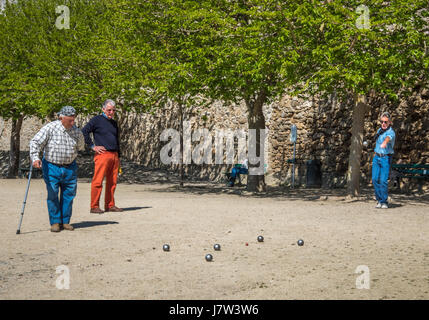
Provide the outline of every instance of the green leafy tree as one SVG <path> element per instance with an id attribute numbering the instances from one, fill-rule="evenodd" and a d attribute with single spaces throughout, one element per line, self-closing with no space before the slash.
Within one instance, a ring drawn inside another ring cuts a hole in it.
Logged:
<path id="1" fill-rule="evenodd" d="M 262 130 L 266 128 L 263 110 L 263 105 L 279 97 L 285 92 L 293 77 L 293 68 L 298 63 L 294 40 L 289 33 L 289 22 L 284 16 L 292 13 L 300 4 L 296 1 L 286 4 L 281 1 L 188 1 L 178 4 L 173 1 L 166 1 L 167 11 L 173 13 L 174 25 L 167 23 L 168 30 L 162 38 L 166 41 L 159 46 L 167 51 L 174 43 L 174 58 L 178 52 L 182 59 L 178 59 L 183 74 L 189 76 L 192 82 L 179 96 L 183 93 L 192 94 L 191 88 L 214 100 L 222 100 L 227 103 L 236 103 L 245 102 L 248 112 L 248 127 L 257 134 L 251 147 L 256 151 L 254 156 L 259 157 L 262 163 L 250 163 L 251 168 L 264 165 L 263 150 L 260 143 Z M 260 191 L 265 189 L 264 174 L 260 173 L 248 177 L 248 190 Z M 172 86 L 166 86 L 168 92 L 177 92 L 181 85 L 188 83 L 174 73 L 170 76 L 180 81 Z M 166 15 L 161 15 L 157 21 L 165 21 Z"/>
<path id="2" fill-rule="evenodd" d="M 368 109 L 367 99 L 370 94 L 383 95 L 396 99 L 402 94 L 410 93 L 417 85 L 427 86 L 429 60 L 427 47 L 428 41 L 428 13 L 427 1 L 416 0 L 408 1 L 397 0 L 389 1 L 346 1 L 337 0 L 324 2 L 317 6 L 313 0 L 305 3 L 306 18 L 302 13 L 300 15 L 314 31 L 313 37 L 303 39 L 312 54 L 299 57 L 303 64 L 298 73 L 303 81 L 296 84 L 304 91 L 327 94 L 335 92 L 341 97 L 354 97 L 355 104 L 351 121 L 352 127 L 348 175 L 348 192 L 352 197 L 361 193 L 359 184 L 364 122 Z"/>
<path id="3" fill-rule="evenodd" d="M 10 154 L 8 176 L 11 177 L 17 174 L 19 163 L 20 137 L 20 132 L 24 116 L 38 114 L 31 101 L 30 97 L 34 95 L 36 88 L 33 80 L 37 78 L 38 72 L 34 65 L 32 53 L 37 45 L 37 33 L 32 32 L 37 18 L 41 16 L 34 11 L 34 4 L 4 2 L 4 9 L 0 15 L 0 115 L 6 120 L 11 120 L 12 126 L 10 144 Z"/>
<path id="4" fill-rule="evenodd" d="M 105 34 L 105 18 L 108 14 L 105 2 L 100 0 L 92 1 L 64 1 L 61 8 L 55 0 L 38 0 L 34 1 L 8 1 L 0 16 L 0 87 L 0 114 L 5 120 L 12 119 L 12 125 L 9 176 L 16 176 L 19 164 L 20 128 L 25 116 L 36 116 L 42 119 L 51 116 L 63 106 L 70 103 L 82 113 L 89 113 L 100 104 L 100 98 L 106 94 L 105 82 L 112 87 L 110 80 L 104 81 L 105 77 L 110 79 L 108 72 L 103 72 L 103 59 L 97 59 L 99 52 L 106 52 L 106 43 L 99 40 L 98 35 Z"/>
<path id="5" fill-rule="evenodd" d="M 141 110 L 145 111 L 171 102 L 177 106 L 180 137 L 180 159 L 179 168 L 182 187 L 184 182 L 183 143 L 183 125 L 186 109 L 190 108 L 205 101 L 202 97 L 204 91 L 206 75 L 199 70 L 199 39 L 192 35 L 191 27 L 194 22 L 202 20 L 207 12 L 195 1 L 176 1 L 164 0 L 160 1 L 131 2 L 127 1 L 116 2 L 114 11 L 121 13 L 113 18 L 112 23 L 121 36 L 111 40 L 120 50 L 113 53 L 113 61 L 122 61 L 127 67 L 126 87 L 124 94 L 136 103 L 136 111 Z M 116 69 L 120 78 L 122 70 Z"/>
<path id="6" fill-rule="evenodd" d="M 213 1 L 212 6 L 217 13 L 217 18 L 214 22 L 217 36 L 211 47 L 212 59 L 208 59 L 210 96 L 219 97 L 228 102 L 235 102 L 244 101 L 247 107 L 248 117 L 248 129 L 256 131 L 256 141 L 249 147 L 256 149 L 256 155 L 263 159 L 263 151 L 261 145 L 261 130 L 266 128 L 263 106 L 278 99 L 286 93 L 293 93 L 296 85 L 301 83 L 306 75 L 312 72 L 311 66 L 303 64 L 302 60 L 311 54 L 312 47 L 308 43 L 316 41 L 314 29 L 308 22 L 310 12 L 308 2 L 296 1 L 254 1 L 250 0 L 228 1 Z M 264 174 L 249 175 L 247 188 L 251 191 L 260 191 L 265 189 Z"/>
<path id="7" fill-rule="evenodd" d="M 248 112 L 248 127 L 257 134 L 251 146 L 262 163 L 256 164 L 251 161 L 251 166 L 263 167 L 264 161 L 261 139 L 262 130 L 266 129 L 263 106 L 267 103 L 279 98 L 296 79 L 295 69 L 300 63 L 298 58 L 306 49 L 300 38 L 291 33 L 294 14 L 302 5 L 298 0 L 285 3 L 281 1 L 177 1 L 166 0 L 135 3 L 123 1 L 118 4 L 120 15 L 117 25 L 124 35 L 122 47 L 126 53 L 126 60 L 135 61 L 134 75 L 133 80 L 144 88 L 152 88 L 150 101 L 171 100 L 178 104 L 180 123 L 183 115 L 182 108 L 196 103 L 192 98 L 202 96 L 215 100 L 222 100 L 227 103 L 236 103 L 245 102 Z M 264 174 L 260 173 L 255 175 L 250 175 L 248 181 L 248 190 L 255 191 L 265 190 Z M 312 31 L 304 23 L 296 22 L 295 27 L 310 36 Z M 183 142 L 180 147 L 183 153 Z"/>

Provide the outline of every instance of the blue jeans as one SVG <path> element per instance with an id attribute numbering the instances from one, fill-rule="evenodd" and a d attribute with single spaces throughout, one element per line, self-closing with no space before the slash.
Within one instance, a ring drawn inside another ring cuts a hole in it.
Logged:
<path id="1" fill-rule="evenodd" d="M 235 167 L 231 169 L 233 170 L 232 171 L 230 177 L 230 185 L 234 185 L 237 175 L 242 174 L 246 174 L 248 173 L 248 169 L 247 168 L 239 167 Z"/>
<path id="2" fill-rule="evenodd" d="M 69 166 L 59 166 L 42 159 L 43 176 L 47 189 L 47 204 L 50 222 L 51 225 L 56 223 L 65 224 L 69 224 L 72 213 L 72 208 L 73 200 L 76 194 L 77 186 L 77 165 L 75 160 Z M 58 197 L 59 190 L 61 195 Z"/>
<path id="3" fill-rule="evenodd" d="M 372 181 L 374 188 L 376 198 L 378 202 L 388 204 L 388 181 L 392 156 L 388 156 L 380 157 L 375 155 L 373 159 L 372 168 Z"/>

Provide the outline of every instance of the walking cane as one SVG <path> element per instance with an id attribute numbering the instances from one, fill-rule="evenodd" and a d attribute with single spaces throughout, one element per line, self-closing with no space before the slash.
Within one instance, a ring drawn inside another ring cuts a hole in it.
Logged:
<path id="1" fill-rule="evenodd" d="M 21 211 L 21 215 L 19 224 L 18 228 L 16 232 L 16 234 L 20 234 L 20 230 L 23 218 L 24 212 L 25 207 L 28 194 L 31 178 L 32 173 L 32 169 L 33 167 L 31 159 L 30 160 L 30 168 L 28 180 L 27 186 L 25 194 L 24 200 Z"/>

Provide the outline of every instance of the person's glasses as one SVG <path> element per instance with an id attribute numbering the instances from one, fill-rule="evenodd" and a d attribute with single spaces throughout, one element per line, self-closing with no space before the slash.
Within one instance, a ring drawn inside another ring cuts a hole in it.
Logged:
<path id="1" fill-rule="evenodd" d="M 390 122 L 388 121 L 381 121 L 382 125 L 384 123 L 388 124 Z"/>

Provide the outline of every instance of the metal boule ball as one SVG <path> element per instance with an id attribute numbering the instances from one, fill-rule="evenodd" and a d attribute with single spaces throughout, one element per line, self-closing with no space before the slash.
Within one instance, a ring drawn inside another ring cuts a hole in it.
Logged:
<path id="1" fill-rule="evenodd" d="M 220 244 L 214 244 L 214 250 L 219 251 L 221 250 L 221 248 Z"/>
<path id="2" fill-rule="evenodd" d="M 207 254 L 205 257 L 206 261 L 211 262 L 213 260 L 213 256 L 211 254 Z"/>
<path id="3" fill-rule="evenodd" d="M 163 246 L 163 250 L 165 251 L 169 251 L 170 250 L 170 246 L 168 244 L 164 244 Z"/>
<path id="4" fill-rule="evenodd" d="M 297 241 L 298 246 L 303 246 L 304 245 L 304 241 L 301 239 Z"/>
<path id="5" fill-rule="evenodd" d="M 364 141 L 363 144 L 364 147 L 367 147 L 368 145 L 368 141 Z"/>
<path id="6" fill-rule="evenodd" d="M 260 237 L 259 235 L 257 239 L 258 241 L 259 242 L 263 242 L 264 241 L 264 237 L 260 235 Z"/>

